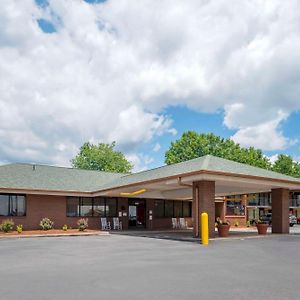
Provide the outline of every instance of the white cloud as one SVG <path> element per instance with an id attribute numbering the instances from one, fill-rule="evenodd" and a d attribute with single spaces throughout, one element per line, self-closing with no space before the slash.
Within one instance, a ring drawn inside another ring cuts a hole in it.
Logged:
<path id="1" fill-rule="evenodd" d="M 140 143 L 150 143 L 154 136 L 177 133 L 169 116 L 164 115 L 164 109 L 170 105 L 182 104 L 199 111 L 212 112 L 225 108 L 224 124 L 238 132 L 232 138 L 244 145 L 258 146 L 267 149 L 282 149 L 291 143 L 280 130 L 280 123 L 293 111 L 300 109 L 300 38 L 299 34 L 300 6 L 297 0 L 286 1 L 276 0 L 265 1 L 257 0 L 234 1 L 229 4 L 227 0 L 205 1 L 193 0 L 189 1 L 109 0 L 99 5 L 89 5 L 83 1 L 63 0 L 52 0 L 46 9 L 38 8 L 33 0 L 2 0 L 0 15 L 0 127 L 0 161 L 41 161 L 66 165 L 83 142 L 88 140 L 109 142 L 115 140 L 125 152 L 132 153 Z M 57 32 L 50 34 L 43 33 L 35 22 L 39 18 L 45 18 L 55 25 Z"/>
<path id="2" fill-rule="evenodd" d="M 154 153 L 155 152 L 157 152 L 161 149 L 161 145 L 158 143 L 156 143 L 153 148 Z"/>
<path id="3" fill-rule="evenodd" d="M 279 154 L 275 154 L 269 157 L 267 157 L 272 164 L 273 164 L 277 161 Z"/>
<path id="4" fill-rule="evenodd" d="M 281 122 L 286 119 L 287 115 L 283 112 L 279 112 L 277 118 L 273 120 L 262 123 L 255 126 L 249 126 L 243 127 L 242 124 L 243 124 L 242 119 L 234 118 L 232 115 L 237 112 L 238 113 L 242 112 L 243 116 L 243 107 L 236 105 L 230 108 L 228 112 L 225 116 L 225 121 L 228 125 L 228 127 L 232 128 L 235 121 L 236 123 L 234 129 L 238 127 L 238 131 L 230 138 L 245 147 L 253 146 L 257 148 L 261 148 L 265 150 L 281 150 L 286 148 L 292 141 L 284 137 L 282 133 L 279 128 Z"/>
<path id="5" fill-rule="evenodd" d="M 138 172 L 146 170 L 149 166 L 154 160 L 154 158 L 153 158 L 148 155 L 141 153 L 136 154 L 134 153 L 130 153 L 132 154 L 127 154 L 126 157 L 134 166 L 133 172 Z"/>

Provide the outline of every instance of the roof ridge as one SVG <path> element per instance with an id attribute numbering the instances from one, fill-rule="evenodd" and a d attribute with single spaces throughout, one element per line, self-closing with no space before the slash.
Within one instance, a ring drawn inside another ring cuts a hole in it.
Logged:
<path id="1" fill-rule="evenodd" d="M 109 171 L 93 170 L 84 169 L 69 167 L 59 166 L 42 164 L 38 163 L 25 163 L 15 162 L 13 163 L 7 163 L 9 164 L 0 165 L 0 167 L 15 165 L 32 166 L 36 166 L 50 168 L 65 169 L 70 170 L 90 172 L 115 174 L 120 175 L 128 175 L 130 174 L 114 172 Z"/>
<path id="2" fill-rule="evenodd" d="M 143 173 L 144 173 L 155 170 L 163 168 L 170 166 L 174 166 L 182 164 L 193 161 L 202 159 L 206 159 L 207 157 L 211 157 L 211 155 L 206 155 L 202 156 L 188 160 L 182 161 L 177 163 L 169 164 L 170 165 L 166 164 L 155 168 L 144 170 L 142 171 L 129 174 L 126 174 L 121 178 L 133 175 L 137 175 Z"/>

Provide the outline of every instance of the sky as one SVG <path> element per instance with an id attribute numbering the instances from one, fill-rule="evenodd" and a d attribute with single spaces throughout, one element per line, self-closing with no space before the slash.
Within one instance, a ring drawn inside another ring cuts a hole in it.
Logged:
<path id="1" fill-rule="evenodd" d="M 179 139 L 183 132 L 190 130 L 207 133 L 211 132 L 226 138 L 230 138 L 244 147 L 254 146 L 261 149 L 273 160 L 280 153 L 292 155 L 295 160 L 300 160 L 300 2 L 296 0 L 232 0 L 228 6 L 228 0 L 162 0 L 158 1 L 148 0 L 1 0 L 0 17 L 0 163 L 26 162 L 68 166 L 82 144 L 87 141 L 94 143 L 116 141 L 118 147 L 135 166 L 135 171 L 156 167 L 164 164 L 164 154 L 172 141 Z"/>

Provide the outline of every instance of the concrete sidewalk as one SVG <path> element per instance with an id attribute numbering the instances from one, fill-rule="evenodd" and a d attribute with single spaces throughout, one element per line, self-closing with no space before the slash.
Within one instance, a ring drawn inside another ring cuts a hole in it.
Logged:
<path id="1" fill-rule="evenodd" d="M 186 230 L 152 230 L 154 231 L 146 230 L 138 230 L 116 231 L 112 231 L 111 234 L 114 235 L 123 235 L 137 237 L 143 237 L 157 239 L 162 239 L 179 241 L 199 243 L 200 239 L 193 237 L 193 231 L 190 229 Z M 264 238 L 269 237 L 275 234 L 271 234 L 271 226 L 268 230 L 267 235 L 258 235 L 256 227 L 244 228 L 231 227 L 229 237 L 225 238 L 218 237 L 218 233 L 216 229 L 215 238 L 210 238 L 210 241 L 221 240 L 246 239 L 260 238 Z M 300 226 L 296 226 L 291 228 L 290 229 L 290 234 L 300 234 Z"/>

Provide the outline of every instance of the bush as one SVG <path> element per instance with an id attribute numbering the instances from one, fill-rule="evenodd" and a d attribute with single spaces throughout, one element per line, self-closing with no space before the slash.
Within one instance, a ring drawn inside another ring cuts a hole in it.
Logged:
<path id="1" fill-rule="evenodd" d="M 64 230 L 62 231 L 67 231 L 68 230 L 68 226 L 66 225 L 67 224 L 63 225 L 62 229 Z"/>
<path id="2" fill-rule="evenodd" d="M 50 218 L 43 218 L 40 222 L 40 227 L 44 230 L 49 230 L 53 228 L 54 222 L 49 219 Z"/>
<path id="3" fill-rule="evenodd" d="M 18 234 L 21 234 L 23 230 L 23 225 L 21 224 L 16 226 L 16 231 L 17 229 Z"/>
<path id="4" fill-rule="evenodd" d="M 0 226 L 0 231 L 7 232 L 5 233 L 12 231 L 14 227 L 14 223 L 13 220 L 9 219 L 5 220 L 4 219 Z"/>
<path id="5" fill-rule="evenodd" d="M 82 219 L 78 220 L 77 224 L 78 226 L 78 230 L 80 231 L 84 231 L 87 227 L 88 229 L 88 219 L 80 218 Z"/>

